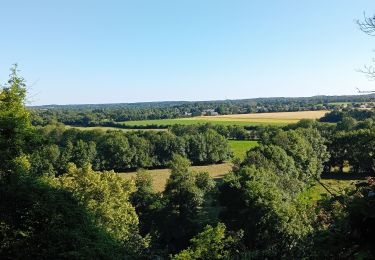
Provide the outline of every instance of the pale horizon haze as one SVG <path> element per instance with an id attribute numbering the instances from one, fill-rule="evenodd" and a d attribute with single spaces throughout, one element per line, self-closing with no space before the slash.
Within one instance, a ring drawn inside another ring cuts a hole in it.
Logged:
<path id="1" fill-rule="evenodd" d="M 186 101 L 236 99 L 263 97 L 292 97 L 322 95 L 355 95 L 357 87 L 364 90 L 375 89 L 375 83 L 356 71 L 366 64 L 371 65 L 375 47 L 375 38 L 361 32 L 354 20 L 363 18 L 364 11 L 369 16 L 375 15 L 375 2 L 370 0 L 300 1 L 201 0 L 79 1 L 0 1 L 0 84 L 7 82 L 10 67 L 15 63 L 19 64 L 20 73 L 31 87 L 29 95 L 30 105 L 59 104 L 117 103 L 186 100 Z"/>

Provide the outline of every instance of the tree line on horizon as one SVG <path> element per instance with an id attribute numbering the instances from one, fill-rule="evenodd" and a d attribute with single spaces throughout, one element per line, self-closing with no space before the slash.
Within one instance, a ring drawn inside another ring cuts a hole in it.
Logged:
<path id="1" fill-rule="evenodd" d="M 334 110 L 349 106 L 359 107 L 361 102 L 366 102 L 372 105 L 375 100 L 375 94 L 369 95 L 337 96 L 324 96 L 293 98 L 264 98 L 244 100 L 236 100 L 204 102 L 173 102 L 122 104 L 80 105 L 48 106 L 29 107 L 31 112 L 33 125 L 45 125 L 58 122 L 68 125 L 83 126 L 110 126 L 122 128 L 136 128 L 133 126 L 129 126 L 121 124 L 121 122 L 132 121 L 164 119 L 171 119 L 198 116 L 201 116 L 203 112 L 210 109 L 216 111 L 219 115 L 256 113 L 279 112 L 312 111 L 319 110 Z M 147 128 L 160 128 L 156 124 Z M 339 102 L 349 103 L 344 105 Z M 137 128 L 143 128 L 140 124 Z"/>

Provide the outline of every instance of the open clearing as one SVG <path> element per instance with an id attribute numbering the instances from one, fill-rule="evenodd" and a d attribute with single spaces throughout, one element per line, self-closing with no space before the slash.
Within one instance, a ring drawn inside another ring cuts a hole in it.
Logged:
<path id="1" fill-rule="evenodd" d="M 322 179 L 321 182 L 322 183 L 334 194 L 338 195 L 346 192 L 346 190 L 354 187 L 356 183 L 357 183 L 361 180 L 348 180 L 328 179 Z M 326 189 L 322 187 L 323 186 L 318 183 L 316 183 L 313 185 L 301 194 L 300 193 L 299 199 L 304 202 L 307 203 L 313 203 L 321 199 L 325 196 L 329 195 L 329 194 Z"/>
<path id="2" fill-rule="evenodd" d="M 144 126 L 151 125 L 171 125 L 180 124 L 185 125 L 198 124 L 209 123 L 225 125 L 257 126 L 260 125 L 272 125 L 281 126 L 297 122 L 302 119 L 318 119 L 325 115 L 329 111 L 323 110 L 318 111 L 310 111 L 288 112 L 266 113 L 240 114 L 227 115 L 213 116 L 203 116 L 187 118 L 170 119 L 154 120 L 149 120 L 133 121 L 121 122 L 124 124 L 134 126 L 140 125 Z"/>
<path id="3" fill-rule="evenodd" d="M 234 156 L 242 160 L 243 160 L 245 156 L 247 151 L 259 145 L 257 141 L 237 140 L 229 140 L 229 144 L 234 154 Z"/>
<path id="4" fill-rule="evenodd" d="M 230 171 L 232 167 L 232 163 L 225 163 L 221 164 L 217 164 L 204 166 L 191 166 L 190 169 L 195 172 L 208 172 L 212 178 L 217 179 L 221 179 L 224 175 Z M 170 169 L 157 169 L 153 170 L 148 170 L 146 171 L 150 172 L 153 180 L 153 185 L 155 190 L 158 191 L 163 191 L 165 187 L 168 177 L 169 179 L 170 173 Z M 131 172 L 127 173 L 119 173 L 120 176 L 124 178 L 130 179 L 134 179 L 136 175 L 136 172 Z"/>

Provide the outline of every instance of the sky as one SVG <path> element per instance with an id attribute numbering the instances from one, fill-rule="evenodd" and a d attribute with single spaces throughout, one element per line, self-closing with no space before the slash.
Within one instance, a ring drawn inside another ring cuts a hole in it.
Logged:
<path id="1" fill-rule="evenodd" d="M 56 104 L 114 103 L 175 100 L 214 100 L 262 97 L 356 94 L 356 87 L 366 90 L 375 88 L 375 82 L 368 81 L 364 75 L 355 71 L 372 62 L 374 55 L 375 39 L 359 31 L 354 20 L 363 18 L 364 11 L 370 16 L 375 14 L 375 0 L 266 0 L 262 1 L 242 0 L 110 0 L 102 1 L 68 0 L 60 1 L 22 0 L 12 1 L 0 0 L 0 82 L 5 84 L 12 64 L 18 63 L 21 75 L 26 79 L 29 86 L 29 105 Z"/>

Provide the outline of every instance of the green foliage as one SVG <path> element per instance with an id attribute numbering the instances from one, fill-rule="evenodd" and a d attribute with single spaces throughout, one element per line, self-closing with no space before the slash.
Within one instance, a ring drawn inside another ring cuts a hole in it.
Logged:
<path id="1" fill-rule="evenodd" d="M 97 150 L 100 163 L 100 168 L 102 167 L 105 169 L 112 169 L 116 171 L 120 171 L 124 169 L 130 163 L 131 159 L 131 152 L 128 140 L 126 138 L 122 133 L 118 132 L 112 132 L 102 136 L 97 146 Z"/>
<path id="2" fill-rule="evenodd" d="M 118 259 L 124 256 L 123 245 L 117 241 L 117 237 L 106 232 L 104 225 L 98 225 L 98 216 L 95 216 L 80 204 L 70 193 L 60 187 L 52 186 L 49 179 L 44 180 L 34 177 L 42 175 L 54 175 L 53 170 L 57 163 L 60 156 L 60 151 L 56 145 L 47 145 L 35 150 L 35 144 L 43 140 L 39 136 L 35 135 L 30 123 L 29 114 L 24 104 L 26 93 L 24 80 L 17 75 L 17 67 L 15 66 L 12 71 L 8 85 L 0 91 L 0 174 L 9 178 L 0 179 L 0 255 L 2 259 L 81 259 L 85 258 Z M 29 170 L 33 173 L 29 175 Z"/>
<path id="3" fill-rule="evenodd" d="M 349 126 L 353 126 L 351 125 L 356 121 L 354 120 L 361 121 L 371 118 L 374 118 L 374 112 L 373 110 L 353 109 L 347 109 L 345 110 L 340 110 L 342 111 L 336 110 L 332 111 L 320 119 L 321 122 L 329 122 L 336 123 L 347 120 Z M 342 129 L 345 130 L 345 127 Z M 346 129 L 349 130 L 351 129 Z"/>
<path id="4" fill-rule="evenodd" d="M 22 157 L 25 153 L 28 145 L 27 141 L 30 136 L 31 128 L 29 117 L 29 112 L 24 105 L 26 97 L 26 87 L 24 79 L 22 77 L 18 76 L 17 65 L 14 65 L 11 69 L 10 79 L 8 80 L 7 85 L 0 90 L 0 151 L 1 149 L 0 158 L 0 177 L 4 174 L 14 172 L 14 168 L 18 168 L 15 164 L 17 157 Z"/>
<path id="5" fill-rule="evenodd" d="M 170 177 L 167 182 L 164 194 L 168 199 L 171 206 L 175 207 L 177 210 L 188 214 L 192 211 L 196 210 L 198 206 L 203 203 L 203 193 L 201 189 L 196 185 L 196 176 L 189 171 L 190 162 L 186 159 L 179 155 L 175 155 L 171 163 L 171 173 Z"/>
<path id="6" fill-rule="evenodd" d="M 153 189 L 152 186 L 153 184 L 152 177 L 150 173 L 150 172 L 141 169 L 137 171 L 136 179 L 135 180 L 136 192 L 134 192 L 133 195 L 137 192 L 140 193 L 149 194 L 153 193 Z"/>
<path id="7" fill-rule="evenodd" d="M 49 146 L 44 146 L 40 148 L 33 152 L 30 156 L 30 160 L 31 166 L 30 173 L 34 175 L 35 176 L 55 176 L 56 172 L 56 169 L 60 163 L 60 151 L 57 145 L 47 145 Z"/>
<path id="8" fill-rule="evenodd" d="M 319 125 L 318 124 L 316 120 L 308 119 L 302 119 L 297 123 L 295 124 L 295 128 L 315 128 Z"/>
<path id="9" fill-rule="evenodd" d="M 71 192 L 73 195 L 86 210 L 92 214 L 94 223 L 123 244 L 128 254 L 138 254 L 146 245 L 146 243 L 139 234 L 138 225 L 138 218 L 134 209 L 129 200 L 130 195 L 134 190 L 134 185 L 129 181 L 123 180 L 113 172 L 105 172 L 101 173 L 92 171 L 90 166 L 80 169 L 76 168 L 73 164 L 68 168 L 68 172 L 60 177 L 55 179 L 56 186 Z"/>
<path id="10" fill-rule="evenodd" d="M 373 195 L 375 191 L 375 182 L 373 178 L 368 178 L 367 182 L 363 182 L 356 187 L 337 197 L 323 199 L 318 206 L 318 217 L 313 238 L 313 246 L 311 253 L 314 257 L 318 258 L 363 259 L 373 259 L 375 256 L 375 244 L 372 238 L 375 231 L 375 196 Z"/>
<path id="11" fill-rule="evenodd" d="M 323 169 L 323 165 L 327 160 L 329 155 L 324 144 L 324 140 L 316 129 L 312 128 L 296 128 L 298 129 L 285 131 L 277 129 L 265 130 L 263 143 L 248 152 L 243 162 L 235 167 L 233 172 L 224 177 L 223 183 L 219 187 L 219 200 L 223 209 L 221 213 L 222 220 L 233 230 L 244 230 L 245 246 L 258 258 L 265 258 L 296 257 L 302 255 L 307 241 L 313 230 L 312 223 L 314 215 L 309 205 L 302 203 L 297 197 L 312 180 L 318 179 Z"/>
<path id="12" fill-rule="evenodd" d="M 330 122 L 335 123 L 341 121 L 344 115 L 344 112 L 335 110 L 328 113 L 319 120 L 321 122 Z"/>
<path id="13" fill-rule="evenodd" d="M 297 243 L 310 233 L 312 229 L 308 215 L 308 209 L 291 196 L 289 191 L 283 188 L 281 179 L 283 176 L 277 175 L 266 169 L 256 169 L 254 166 L 242 168 L 226 176 L 220 188 L 219 202 L 225 208 L 221 215 L 223 219 L 231 229 L 238 230 L 243 229 L 245 233 L 245 245 L 252 250 L 261 250 L 265 257 L 276 257 L 285 254 L 292 254 L 296 247 Z"/>
<path id="14" fill-rule="evenodd" d="M 73 147 L 71 157 L 71 162 L 73 162 L 79 167 L 84 167 L 93 162 L 96 156 L 96 145 L 94 142 L 90 141 L 91 142 L 86 142 L 82 140 L 78 140 Z"/>
<path id="15" fill-rule="evenodd" d="M 95 225 L 93 220 L 94 216 L 78 203 L 71 193 L 56 187 L 52 187 L 49 183 L 42 180 L 23 176 L 15 178 L 11 185 L 0 184 L 0 258 L 6 259 L 119 259 L 124 256 L 121 243 L 108 234 L 101 228 Z"/>
<path id="16" fill-rule="evenodd" d="M 296 167 L 300 175 L 298 178 L 304 182 L 308 182 L 312 180 L 319 179 L 323 169 L 323 164 L 329 160 L 329 154 L 327 151 L 324 140 L 316 129 L 306 129 L 300 128 L 296 130 L 282 131 L 280 130 L 270 134 L 264 141 L 267 144 L 271 144 L 279 146 L 284 149 L 287 154 L 293 158 Z"/>
<path id="17" fill-rule="evenodd" d="M 174 253 L 187 246 L 189 239 L 199 230 L 199 221 L 198 216 L 206 194 L 213 188 L 213 182 L 207 174 L 196 174 L 189 171 L 190 162 L 186 159 L 179 155 L 174 155 L 171 164 L 172 171 L 170 177 L 167 182 L 165 190 L 163 193 L 164 207 L 161 212 L 161 215 L 159 219 L 159 229 L 161 241 L 170 246 L 170 251 Z"/>
<path id="18" fill-rule="evenodd" d="M 176 255 L 171 258 L 174 260 L 183 260 L 206 259 L 228 259 L 235 250 L 238 245 L 239 239 L 241 239 L 241 232 L 238 237 L 233 237 L 227 234 L 225 225 L 223 223 L 219 223 L 216 227 L 208 226 L 200 233 L 196 236 L 190 240 L 191 246 L 185 250 Z"/>
<path id="19" fill-rule="evenodd" d="M 131 201 L 136 211 L 139 218 L 140 226 L 140 231 L 142 235 L 146 235 L 151 233 L 155 231 L 155 218 L 157 218 L 157 215 L 163 206 L 160 194 L 153 191 L 152 182 L 152 178 L 150 173 L 144 170 L 138 170 L 135 181 L 136 191 L 131 194 Z"/>
<path id="20" fill-rule="evenodd" d="M 336 129 L 340 131 L 349 131 L 353 129 L 354 129 L 357 124 L 357 122 L 354 118 L 350 117 L 343 117 L 342 120 L 337 123 L 337 125 Z"/>
<path id="21" fill-rule="evenodd" d="M 345 132 L 338 132 L 332 137 L 331 142 L 329 149 L 332 157 L 329 163 L 331 167 L 339 167 L 342 173 L 345 164 L 349 164 L 351 166 L 351 170 L 355 173 L 364 174 L 374 174 L 375 170 L 375 161 L 373 156 L 374 152 L 375 138 L 375 127 L 370 129 L 366 129 L 356 130 Z"/>
<path id="22" fill-rule="evenodd" d="M 265 169 L 279 176 L 277 185 L 281 188 L 293 195 L 301 191 L 304 184 L 299 178 L 301 174 L 298 171 L 295 165 L 293 158 L 287 155 L 287 153 L 281 147 L 272 145 L 267 146 L 261 145 L 253 149 L 248 152 L 247 155 L 242 164 L 245 165 L 253 165 L 260 169 Z"/>
<path id="23" fill-rule="evenodd" d="M 94 169 L 99 171 L 108 170 L 114 170 L 117 172 L 122 172 L 131 169 L 161 167 L 167 167 L 174 154 L 186 155 L 196 164 L 209 164 L 221 162 L 230 158 L 231 153 L 227 140 L 212 129 L 207 129 L 198 135 L 192 134 L 188 134 L 181 136 L 177 136 L 169 132 L 132 132 L 110 131 L 106 132 L 100 131 L 82 131 L 75 129 L 65 129 L 58 125 L 56 126 L 48 126 L 38 129 L 37 133 L 43 137 L 41 143 L 38 148 L 33 150 L 30 156 L 36 163 L 34 168 L 41 174 L 55 172 L 55 174 L 60 175 L 66 171 L 68 162 L 72 162 L 79 167 L 83 167 L 88 164 L 92 164 Z M 51 150 L 51 155 L 47 154 L 47 150 Z M 57 150 L 50 148 L 57 146 Z M 39 159 L 43 157 L 46 159 Z"/>
<path id="24" fill-rule="evenodd" d="M 129 143 L 129 144 L 133 151 L 132 152 L 132 158 L 130 164 L 130 168 L 135 168 L 139 167 L 143 168 L 148 167 L 152 167 L 153 165 L 154 154 L 152 152 L 151 142 L 145 138 L 135 135 L 132 134 L 127 136 Z"/>
<path id="25" fill-rule="evenodd" d="M 231 157 L 231 153 L 230 148 L 226 139 L 215 131 L 210 129 L 209 128 L 206 132 L 187 136 L 187 155 L 190 160 L 195 164 L 214 163 L 221 162 Z"/>
<path id="26" fill-rule="evenodd" d="M 215 183 L 213 179 L 210 177 L 209 173 L 205 172 L 199 172 L 195 174 L 195 185 L 201 190 L 205 193 L 211 192 L 214 187 L 215 187 Z"/>
<path id="27" fill-rule="evenodd" d="M 152 134 L 150 138 L 148 138 L 154 147 L 153 151 L 155 158 L 156 162 L 156 166 L 163 166 L 167 165 L 171 161 L 174 154 L 185 155 L 186 145 L 184 139 L 177 136 L 173 133 L 168 131 L 169 132 L 163 132 L 156 135 Z"/>

